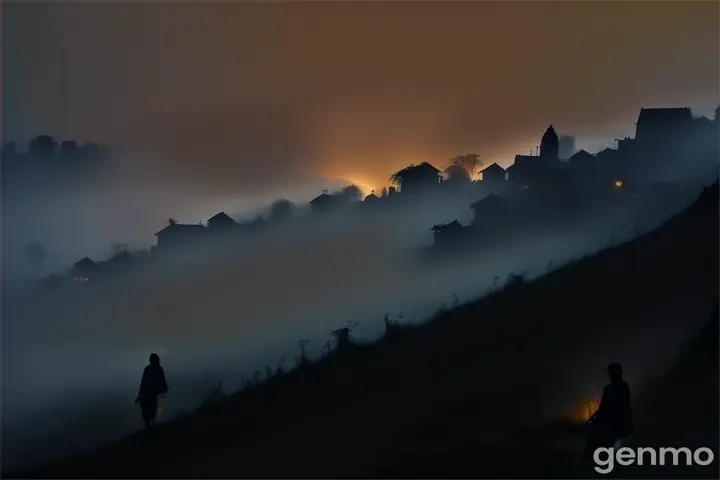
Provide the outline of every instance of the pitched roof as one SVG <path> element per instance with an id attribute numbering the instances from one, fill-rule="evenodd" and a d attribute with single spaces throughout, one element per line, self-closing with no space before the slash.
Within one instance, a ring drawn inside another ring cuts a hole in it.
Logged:
<path id="1" fill-rule="evenodd" d="M 208 223 L 225 223 L 234 222 L 234 220 L 224 212 L 219 212 L 208 220 Z"/>
<path id="2" fill-rule="evenodd" d="M 72 264 L 76 267 L 82 268 L 85 267 L 90 267 L 95 265 L 95 262 L 90 259 L 87 256 Z"/>
<path id="3" fill-rule="evenodd" d="M 440 170 L 435 167 L 427 162 L 423 162 L 417 165 L 410 165 L 400 170 L 398 173 L 405 175 L 412 172 L 416 172 L 424 170 L 432 171 L 439 174 Z"/>
<path id="4" fill-rule="evenodd" d="M 156 236 L 162 233 L 168 233 L 172 231 L 176 231 L 181 229 L 186 230 L 196 229 L 197 230 L 206 228 L 202 225 L 198 224 L 182 224 L 174 223 L 168 225 L 153 235 L 157 235 Z"/>
<path id="5" fill-rule="evenodd" d="M 590 153 L 583 149 L 581 149 L 570 157 L 569 161 L 573 162 L 578 161 L 586 161 L 595 158 L 594 155 L 590 154 Z"/>
<path id="6" fill-rule="evenodd" d="M 496 206 L 503 205 L 506 201 L 493 194 L 491 194 L 471 204 L 470 207 L 471 209 L 475 209 L 482 206 L 484 208 L 492 208 Z"/>
<path id="7" fill-rule="evenodd" d="M 325 203 L 330 201 L 332 200 L 332 196 L 327 193 L 322 193 L 322 194 L 316 197 L 309 202 L 309 204 L 313 205 L 321 203 Z"/>
<path id="8" fill-rule="evenodd" d="M 687 107 L 676 107 L 674 108 L 641 108 L 638 118 L 637 124 L 669 124 L 690 121 L 692 118 L 691 108 Z"/>
<path id="9" fill-rule="evenodd" d="M 440 170 L 429 163 L 427 162 L 422 162 L 422 163 L 414 167 L 414 168 L 418 169 L 422 168 L 423 169 L 427 169 L 432 170 L 440 174 Z"/>
<path id="10" fill-rule="evenodd" d="M 598 152 L 595 156 L 602 156 L 613 155 L 618 152 L 618 150 L 610 148 L 611 147 L 606 147 Z"/>
<path id="11" fill-rule="evenodd" d="M 492 163 L 492 164 L 485 168 L 479 171 L 481 172 L 478 173 L 482 173 L 488 171 L 496 171 L 501 172 L 499 171 L 505 172 L 506 170 L 502 167 L 500 166 L 496 163 Z"/>
<path id="12" fill-rule="evenodd" d="M 376 195 L 373 193 L 371 193 L 365 197 L 364 200 L 366 202 L 370 201 L 371 202 L 376 201 L 381 199 Z"/>

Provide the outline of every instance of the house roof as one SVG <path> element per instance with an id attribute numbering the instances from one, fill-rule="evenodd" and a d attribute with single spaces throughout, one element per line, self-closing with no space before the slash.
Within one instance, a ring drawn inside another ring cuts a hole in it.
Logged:
<path id="1" fill-rule="evenodd" d="M 90 258 L 86 256 L 73 264 L 75 265 L 73 266 L 81 268 L 95 266 L 95 262 L 90 259 Z"/>
<path id="2" fill-rule="evenodd" d="M 364 201 L 366 202 L 370 201 L 371 202 L 373 202 L 381 199 L 376 195 L 373 193 L 371 193 L 365 197 Z"/>
<path id="3" fill-rule="evenodd" d="M 435 225 L 430 229 L 436 232 L 448 229 L 452 229 L 457 230 L 464 228 L 457 220 L 448 223 Z"/>
<path id="4" fill-rule="evenodd" d="M 332 196 L 330 194 L 326 193 L 322 193 L 322 194 L 316 197 L 309 202 L 309 204 L 313 205 L 321 203 L 326 203 L 332 200 Z"/>
<path id="5" fill-rule="evenodd" d="M 482 173 L 488 171 L 492 171 L 503 172 L 507 171 L 504 168 L 500 166 L 496 163 L 492 163 L 492 164 L 485 168 L 479 171 L 481 172 L 478 173 Z"/>
<path id="6" fill-rule="evenodd" d="M 672 124 L 680 122 L 684 122 L 692 120 L 692 115 L 690 107 L 677 107 L 675 108 L 641 108 L 637 122 L 638 125 L 661 125 Z"/>
<path id="7" fill-rule="evenodd" d="M 511 167 L 515 167 L 515 166 L 523 168 L 529 166 L 540 166 L 544 159 L 540 156 L 526 155 L 516 155 L 514 161 L 513 165 Z M 509 166 L 505 171 L 511 170 Z"/>
<path id="8" fill-rule="evenodd" d="M 234 220 L 224 212 L 219 212 L 208 220 L 208 223 L 224 223 L 233 222 L 234 224 Z"/>
<path id="9" fill-rule="evenodd" d="M 704 126 L 712 125 L 713 121 L 707 117 L 705 116 L 701 116 L 693 119 L 697 124 L 700 124 Z"/>
<path id="10" fill-rule="evenodd" d="M 586 161 L 595 158 L 594 155 L 590 154 L 590 153 L 583 149 L 581 149 L 581 150 L 572 155 L 569 159 L 569 161 L 573 162 L 578 161 Z"/>
<path id="11" fill-rule="evenodd" d="M 412 172 L 417 172 L 425 170 L 433 172 L 439 174 L 441 171 L 437 168 L 427 162 L 423 162 L 417 165 L 410 165 L 402 169 L 398 173 L 405 175 Z"/>
<path id="12" fill-rule="evenodd" d="M 613 155 L 618 152 L 618 150 L 610 148 L 611 147 L 606 147 L 598 152 L 595 156 L 604 156 Z"/>
<path id="13" fill-rule="evenodd" d="M 205 227 L 199 224 L 182 224 L 174 223 L 168 225 L 159 231 L 154 234 L 156 236 L 162 233 L 168 233 L 172 231 L 178 231 L 182 229 L 186 231 L 196 229 L 194 230 L 204 229 Z"/>
<path id="14" fill-rule="evenodd" d="M 437 168 L 427 162 L 423 162 L 413 168 L 418 169 L 426 169 L 431 170 L 437 173 L 440 173 L 440 169 Z"/>
<path id="15" fill-rule="evenodd" d="M 471 209 L 475 209 L 479 207 L 488 208 L 492 208 L 496 206 L 503 205 L 506 201 L 493 194 L 490 194 L 482 199 L 471 204 L 470 207 Z"/>

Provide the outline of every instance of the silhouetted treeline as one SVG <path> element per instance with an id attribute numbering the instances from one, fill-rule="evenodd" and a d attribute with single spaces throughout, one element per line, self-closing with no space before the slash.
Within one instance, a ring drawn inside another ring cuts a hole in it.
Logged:
<path id="1" fill-rule="evenodd" d="M 1 165 L 3 176 L 3 183 L 6 188 L 15 186 L 18 182 L 27 185 L 35 180 L 45 179 L 49 176 L 68 181 L 84 181 L 108 164 L 111 149 L 92 142 L 79 142 L 75 140 L 59 140 L 49 135 L 38 135 L 27 143 L 25 147 L 21 147 L 14 141 L 8 141 L 3 144 L 1 154 Z M 22 182 L 17 179 L 18 175 L 22 177 Z"/>

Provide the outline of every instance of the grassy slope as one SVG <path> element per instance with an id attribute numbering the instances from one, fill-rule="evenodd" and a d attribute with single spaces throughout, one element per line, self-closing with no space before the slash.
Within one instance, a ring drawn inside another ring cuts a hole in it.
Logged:
<path id="1" fill-rule="evenodd" d="M 543 373 L 557 367 L 548 360 L 543 364 L 542 339 L 548 319 L 567 327 L 568 338 L 560 348 L 571 358 L 582 358 L 584 348 L 572 341 L 573 335 L 608 335 L 629 316 L 680 292 L 689 292 L 707 307 L 691 314 L 710 309 L 718 293 L 718 193 L 715 187 L 686 211 L 658 229 L 628 243 L 576 262 L 517 289 L 507 290 L 444 313 L 421 327 L 413 328 L 398 339 L 356 349 L 345 356 L 333 356 L 229 397 L 226 401 L 159 427 L 152 435 L 136 434 L 92 455 L 56 463 L 25 475 L 36 477 L 154 477 L 455 476 L 495 477 L 524 476 L 586 476 L 593 473 L 576 456 L 582 439 L 575 433 L 546 431 L 498 437 L 491 433 L 522 428 L 522 420 L 536 413 L 510 388 L 486 392 L 495 380 L 491 370 L 478 379 L 478 365 L 502 361 L 496 368 L 498 377 L 533 368 L 538 371 L 537 385 L 522 384 L 523 397 L 544 386 Z M 717 439 L 717 412 L 709 413 L 717 391 L 717 361 L 706 355 L 703 362 L 686 359 L 657 386 L 653 398 L 641 399 L 637 415 L 638 442 L 648 435 L 658 441 L 682 434 L 693 439 L 699 430 Z M 511 351 L 502 357 L 490 353 L 496 342 L 538 354 L 533 365 L 521 364 Z M 498 416 L 498 411 L 518 411 L 518 425 Z M 689 412 L 682 421 L 667 421 L 678 417 L 677 411 Z"/>

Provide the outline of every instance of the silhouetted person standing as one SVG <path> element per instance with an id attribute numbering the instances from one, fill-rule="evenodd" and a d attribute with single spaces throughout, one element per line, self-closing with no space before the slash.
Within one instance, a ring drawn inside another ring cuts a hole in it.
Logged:
<path id="1" fill-rule="evenodd" d="M 586 453 L 591 456 L 596 448 L 603 447 L 612 447 L 617 441 L 626 437 L 634 432 L 630 399 L 629 387 L 622 377 L 622 366 L 618 363 L 613 363 L 608 366 L 608 371 L 611 381 L 604 389 L 602 398 L 598 410 L 588 421 L 589 435 Z"/>
<path id="2" fill-rule="evenodd" d="M 140 386 L 138 395 L 135 402 L 139 404 L 142 412 L 142 416 L 147 428 L 150 428 L 154 423 L 156 418 L 158 405 L 158 396 L 167 393 L 168 389 L 163 368 L 160 365 L 160 360 L 158 354 L 152 353 L 149 358 L 149 365 L 145 367 Z"/>

